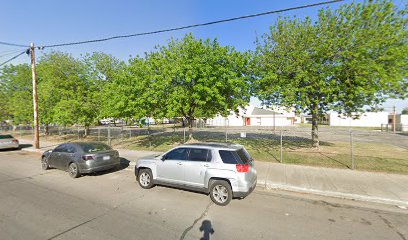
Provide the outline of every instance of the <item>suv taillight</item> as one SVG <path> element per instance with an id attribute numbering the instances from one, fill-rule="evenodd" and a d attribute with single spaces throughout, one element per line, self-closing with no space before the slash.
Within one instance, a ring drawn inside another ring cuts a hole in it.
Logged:
<path id="1" fill-rule="evenodd" d="M 249 171 L 250 167 L 250 165 L 248 164 L 236 164 L 236 168 L 238 172 L 240 172 L 244 173 Z"/>
<path id="2" fill-rule="evenodd" d="M 83 160 L 87 161 L 90 160 L 95 160 L 94 156 L 92 155 L 86 155 L 82 156 Z"/>
<path id="3" fill-rule="evenodd" d="M 14 140 L 16 139 L 12 140 L 13 143 L 19 143 L 18 140 Z"/>

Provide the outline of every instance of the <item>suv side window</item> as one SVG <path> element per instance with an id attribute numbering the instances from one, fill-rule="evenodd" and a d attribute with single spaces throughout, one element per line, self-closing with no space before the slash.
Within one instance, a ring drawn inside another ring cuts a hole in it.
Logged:
<path id="1" fill-rule="evenodd" d="M 188 152 L 188 148 L 179 148 L 175 149 L 166 154 L 165 159 L 168 160 L 187 160 Z"/>
<path id="2" fill-rule="evenodd" d="M 219 153 L 223 162 L 223 163 L 230 164 L 235 164 L 239 163 L 234 153 L 236 152 L 234 151 L 220 150 Z"/>
<path id="3" fill-rule="evenodd" d="M 59 152 L 63 153 L 64 152 L 68 152 L 67 147 L 67 146 L 68 145 L 65 144 L 61 145 L 56 148 L 55 148 L 53 152 Z"/>
<path id="4" fill-rule="evenodd" d="M 205 149 L 191 148 L 189 154 L 188 160 L 191 161 L 199 161 L 206 162 L 208 160 L 208 156 L 210 151 L 207 149 Z M 211 158 L 211 153 L 210 156 Z"/>

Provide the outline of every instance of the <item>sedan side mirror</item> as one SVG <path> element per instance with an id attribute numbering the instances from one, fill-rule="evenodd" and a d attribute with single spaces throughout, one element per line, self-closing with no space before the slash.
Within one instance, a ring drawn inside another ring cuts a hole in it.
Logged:
<path id="1" fill-rule="evenodd" d="M 161 158 L 162 161 L 166 160 L 167 158 L 166 154 L 165 156 L 164 154 Z"/>

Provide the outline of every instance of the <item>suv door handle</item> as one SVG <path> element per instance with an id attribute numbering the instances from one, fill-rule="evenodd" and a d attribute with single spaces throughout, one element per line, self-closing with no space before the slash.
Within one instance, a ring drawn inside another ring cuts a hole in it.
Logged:
<path id="1" fill-rule="evenodd" d="M 182 163 L 180 162 L 177 163 L 178 165 L 182 165 Z"/>
<path id="2" fill-rule="evenodd" d="M 209 164 L 205 164 L 202 166 L 206 167 L 209 167 Z"/>

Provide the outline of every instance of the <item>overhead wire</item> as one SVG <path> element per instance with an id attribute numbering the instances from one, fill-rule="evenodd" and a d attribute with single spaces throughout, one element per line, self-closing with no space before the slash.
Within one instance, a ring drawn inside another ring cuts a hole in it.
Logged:
<path id="1" fill-rule="evenodd" d="M 26 53 L 30 50 L 28 49 L 23 51 L 22 52 L 15 56 L 0 64 L 0 67 L 13 60 L 25 53 Z"/>
<path id="2" fill-rule="evenodd" d="M 311 4 L 282 9 L 278 10 L 269 11 L 261 13 L 254 14 L 241 16 L 232 18 L 225 19 L 209 22 L 190 25 L 179 27 L 172 28 L 153 31 L 147 32 L 138 33 L 126 35 L 121 35 L 104 38 L 83 41 L 63 43 L 58 44 L 44 45 L 40 48 L 48 48 L 57 47 L 68 46 L 100 42 L 123 38 L 127 38 L 139 36 L 150 35 L 167 32 L 175 31 L 192 28 L 205 26 L 234 21 L 244 19 L 257 17 L 267 15 L 289 11 L 313 7 L 322 5 L 326 5 L 330 4 L 345 1 L 343 0 L 333 0 Z"/>
<path id="3" fill-rule="evenodd" d="M 225 19 L 208 22 L 178 27 L 147 32 L 138 33 L 126 35 L 121 35 L 104 38 L 83 41 L 63 43 L 59 44 L 44 45 L 36 47 L 40 50 L 47 48 L 85 44 L 98 42 L 102 42 L 111 40 L 123 38 L 127 38 L 139 36 L 150 35 L 167 32 L 177 31 L 181 30 L 212 25 L 217 24 L 239 20 L 273 14 L 296 10 L 301 9 L 330 4 L 345 1 L 343 0 L 332 0 L 330 1 L 320 2 L 316 3 L 287 8 L 278 10 L 274 10 L 260 13 L 247 15 Z M 25 53 L 29 53 L 29 46 L 21 44 L 12 43 L 4 42 L 0 41 L 0 45 L 14 46 L 21 47 L 26 47 L 28 48 L 17 55 L 0 64 L 0 67 L 13 60 Z"/>
<path id="4" fill-rule="evenodd" d="M 21 49 L 16 50 L 16 49 L 8 51 L 0 52 L 0 58 L 1 58 L 14 54 L 18 52 L 21 52 Z"/>
<path id="5" fill-rule="evenodd" d="M 13 46 L 20 47 L 24 47 L 25 48 L 30 46 L 27 45 L 19 44 L 4 42 L 0 41 L 0 45 Z"/>

